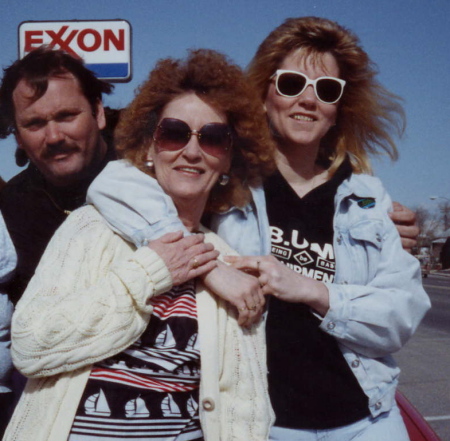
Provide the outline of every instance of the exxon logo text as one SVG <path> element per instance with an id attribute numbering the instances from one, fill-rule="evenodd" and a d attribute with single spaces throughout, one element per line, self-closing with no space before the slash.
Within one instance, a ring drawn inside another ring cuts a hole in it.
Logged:
<path id="1" fill-rule="evenodd" d="M 101 31 L 91 28 L 81 29 L 73 29 L 69 30 L 69 26 L 66 25 L 61 27 L 58 31 L 50 30 L 28 30 L 24 32 L 24 51 L 27 53 L 41 46 L 45 41 L 44 36 L 50 38 L 48 45 L 65 51 L 75 56 L 78 56 L 77 49 L 86 52 L 93 52 L 99 50 L 110 51 L 112 48 L 121 51 L 125 51 L 125 29 L 119 29 L 115 30 L 109 29 L 105 29 Z M 76 45 L 73 50 L 71 45 Z"/>
<path id="2" fill-rule="evenodd" d="M 19 56 L 22 57 L 31 51 L 43 45 L 63 50 L 72 55 L 83 59 L 87 67 L 96 73 L 98 77 L 112 81 L 129 81 L 131 77 L 131 25 L 125 20 L 99 20 L 97 21 L 54 21 L 38 22 L 30 21 L 21 23 L 19 27 Z"/>

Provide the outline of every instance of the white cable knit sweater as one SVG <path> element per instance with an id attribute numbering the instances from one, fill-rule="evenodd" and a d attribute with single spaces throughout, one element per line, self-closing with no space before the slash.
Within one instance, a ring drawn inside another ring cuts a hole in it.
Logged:
<path id="1" fill-rule="evenodd" d="M 170 274 L 161 259 L 148 247 L 137 249 L 114 233 L 93 206 L 86 206 L 74 212 L 54 235 L 39 265 L 35 275 L 17 306 L 13 319 L 12 336 L 12 353 L 14 363 L 24 375 L 31 377 L 5 434 L 4 441 L 66 441 L 82 393 L 90 372 L 92 364 L 122 351 L 137 339 L 146 328 L 152 312 L 147 300 L 171 288 Z M 200 417 L 206 441 L 265 441 L 274 418 L 267 391 L 264 326 L 263 322 L 249 330 L 239 327 L 231 306 L 211 294 L 197 282 L 197 301 L 199 332 L 201 347 Z M 206 231 L 206 240 L 223 254 L 235 254 L 219 237 Z"/>

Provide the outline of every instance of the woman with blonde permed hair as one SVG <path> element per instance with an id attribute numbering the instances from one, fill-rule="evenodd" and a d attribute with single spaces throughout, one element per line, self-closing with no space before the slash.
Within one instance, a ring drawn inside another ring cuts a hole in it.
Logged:
<path id="1" fill-rule="evenodd" d="M 393 159 L 398 154 L 391 135 L 400 134 L 404 127 L 404 115 L 398 99 L 377 82 L 375 67 L 353 33 L 333 21 L 315 17 L 289 18 L 263 41 L 249 67 L 248 76 L 264 103 L 272 135 L 277 145 L 276 158 L 278 171 L 264 183 L 272 246 L 272 256 L 230 258 L 237 268 L 256 271 L 264 294 L 270 296 L 266 329 L 269 379 L 269 392 L 277 420 L 271 434 L 272 440 L 337 440 L 407 440 L 408 436 L 394 399 L 399 371 L 391 355 L 402 347 L 412 335 L 429 306 L 429 300 L 421 285 L 420 267 L 416 259 L 402 249 L 400 238 L 389 217 L 391 202 L 379 180 L 367 174 L 371 171 L 369 155 L 385 152 Z"/>

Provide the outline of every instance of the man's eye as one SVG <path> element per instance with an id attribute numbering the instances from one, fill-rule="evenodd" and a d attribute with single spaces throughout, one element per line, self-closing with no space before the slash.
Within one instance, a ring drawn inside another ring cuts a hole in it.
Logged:
<path id="1" fill-rule="evenodd" d="M 33 120 L 24 124 L 24 128 L 28 129 L 29 130 L 38 130 L 43 127 L 45 126 L 46 122 L 45 120 Z"/>
<path id="2" fill-rule="evenodd" d="M 67 112 L 68 113 L 63 113 L 59 114 L 55 117 L 55 121 L 60 122 L 68 122 L 72 121 L 76 118 L 78 114 L 77 113 L 73 113 Z"/>

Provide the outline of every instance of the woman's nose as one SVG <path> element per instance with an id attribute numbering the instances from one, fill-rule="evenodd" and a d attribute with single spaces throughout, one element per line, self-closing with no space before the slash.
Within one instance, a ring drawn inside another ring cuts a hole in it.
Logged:
<path id="1" fill-rule="evenodd" d="M 196 130 L 192 130 L 191 135 L 189 141 L 186 145 L 183 150 L 183 154 L 191 159 L 196 158 L 201 156 L 201 148 L 199 142 L 199 134 Z"/>
<path id="2" fill-rule="evenodd" d="M 302 104 L 307 105 L 309 106 L 317 104 L 317 98 L 312 84 L 309 84 L 303 92 L 298 98 L 298 100 L 299 104 L 304 103 Z"/>

